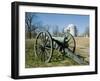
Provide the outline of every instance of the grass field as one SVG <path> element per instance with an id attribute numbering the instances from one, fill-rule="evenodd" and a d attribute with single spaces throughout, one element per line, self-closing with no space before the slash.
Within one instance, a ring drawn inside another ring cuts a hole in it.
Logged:
<path id="1" fill-rule="evenodd" d="M 55 50 L 54 49 L 53 55 L 51 59 L 51 62 L 47 63 L 41 63 L 38 58 L 35 57 L 34 48 L 35 39 L 26 39 L 25 42 L 25 68 L 29 68 L 42 67 L 46 67 L 61 66 L 67 66 L 78 65 L 80 65 L 71 59 L 67 57 L 62 58 L 64 57 L 62 55 L 59 51 Z M 77 37 L 76 39 L 75 37 L 76 43 L 76 51 L 75 52 L 80 55 L 87 58 L 84 59 L 89 63 L 89 38 L 81 37 Z"/>
<path id="2" fill-rule="evenodd" d="M 80 55 L 84 57 L 85 57 L 85 59 L 89 64 L 89 45 L 90 47 L 89 42 L 89 38 L 87 37 L 77 37 L 76 39 L 75 37 L 76 43 L 76 51 L 75 52 Z"/>

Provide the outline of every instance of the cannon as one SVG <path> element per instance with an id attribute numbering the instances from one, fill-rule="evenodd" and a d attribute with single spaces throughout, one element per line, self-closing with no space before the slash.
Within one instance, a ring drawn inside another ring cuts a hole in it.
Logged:
<path id="1" fill-rule="evenodd" d="M 67 55 L 69 57 L 74 60 L 78 63 L 80 64 L 84 64 L 84 62 L 76 55 L 78 54 L 75 54 L 76 43 L 74 38 L 68 31 L 66 34 L 65 33 L 63 37 L 59 37 L 51 36 L 51 34 L 47 31 L 43 31 L 39 32 L 36 38 L 35 45 L 35 54 L 41 61 L 47 63 L 48 61 L 49 63 L 53 54 L 54 49 L 55 49 L 62 53 L 63 54 Z"/>

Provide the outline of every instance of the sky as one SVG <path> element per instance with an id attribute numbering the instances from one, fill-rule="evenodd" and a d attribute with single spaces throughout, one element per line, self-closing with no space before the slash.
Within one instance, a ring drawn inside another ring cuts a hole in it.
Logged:
<path id="1" fill-rule="evenodd" d="M 76 25 L 77 28 L 79 33 L 83 33 L 85 30 L 88 25 L 89 27 L 89 15 L 82 15 L 68 14 L 62 14 L 48 13 L 34 13 L 37 15 L 38 19 L 38 21 L 41 21 L 43 25 L 47 25 L 47 24 L 51 26 L 50 29 L 51 30 L 53 30 L 53 28 L 56 24 L 59 28 L 59 32 L 60 31 L 64 30 L 62 29 L 68 26 L 69 24 L 73 24 Z"/>

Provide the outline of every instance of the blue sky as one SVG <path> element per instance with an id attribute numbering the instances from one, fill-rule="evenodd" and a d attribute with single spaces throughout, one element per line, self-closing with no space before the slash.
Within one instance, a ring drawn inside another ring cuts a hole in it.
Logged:
<path id="1" fill-rule="evenodd" d="M 59 30 L 62 31 L 62 29 L 66 27 L 70 24 L 72 24 L 76 25 L 77 28 L 79 33 L 80 33 L 84 32 L 86 27 L 89 26 L 89 15 L 81 15 L 67 14 L 62 14 L 48 13 L 34 13 L 38 16 L 38 20 L 41 21 L 42 21 L 43 25 L 48 25 L 46 24 L 51 25 L 50 31 L 51 30 L 52 30 L 54 25 L 55 25 L 59 26 Z"/>

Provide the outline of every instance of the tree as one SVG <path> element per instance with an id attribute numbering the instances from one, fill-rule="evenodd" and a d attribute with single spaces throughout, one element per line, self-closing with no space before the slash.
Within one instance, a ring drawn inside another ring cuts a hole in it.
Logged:
<path id="1" fill-rule="evenodd" d="M 77 38 L 78 34 L 78 30 L 76 26 L 75 27 L 75 35 Z"/>
<path id="2" fill-rule="evenodd" d="M 31 12 L 26 12 L 25 17 L 25 28 L 28 35 L 28 38 L 31 39 L 32 37 L 32 32 L 34 32 L 37 28 L 38 27 L 34 24 L 37 23 L 35 21 L 37 17 L 36 14 L 30 13 Z"/>
<path id="3" fill-rule="evenodd" d="M 59 34 L 59 27 L 57 25 L 53 27 L 53 34 L 54 36 L 58 36 Z"/>
<path id="4" fill-rule="evenodd" d="M 84 32 L 84 36 L 88 36 L 88 38 L 90 34 L 89 33 L 89 26 L 87 26 Z"/>
<path id="5" fill-rule="evenodd" d="M 46 24 L 48 25 L 44 25 L 44 30 L 50 32 L 50 25 Z"/>

